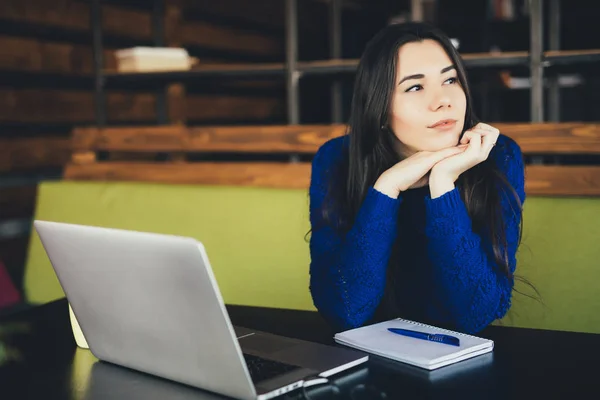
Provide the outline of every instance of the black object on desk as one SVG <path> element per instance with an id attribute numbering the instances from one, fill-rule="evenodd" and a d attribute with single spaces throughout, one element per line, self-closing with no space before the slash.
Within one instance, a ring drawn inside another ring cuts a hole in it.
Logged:
<path id="1" fill-rule="evenodd" d="M 490 327 L 478 335 L 495 341 L 494 353 L 433 371 L 425 371 L 418 368 L 373 356 L 366 366 L 356 368 L 334 378 L 331 382 L 307 389 L 311 399 L 333 398 L 358 400 L 383 398 L 388 399 L 499 399 L 570 398 L 579 394 L 589 395 L 597 392 L 598 361 L 600 357 L 600 335 L 503 327 Z M 45 399 L 49 400 L 100 399 L 216 399 L 223 398 L 213 394 L 117 366 L 96 361 L 88 350 L 77 349 L 72 335 L 67 301 L 63 299 L 0 319 L 0 399 Z M 334 345 L 333 335 L 318 314 L 310 312 L 232 306 L 227 308 L 235 324 L 273 333 Z M 296 391 L 283 398 L 303 399 L 301 391 Z M 333 385 L 340 390 L 332 390 Z"/>

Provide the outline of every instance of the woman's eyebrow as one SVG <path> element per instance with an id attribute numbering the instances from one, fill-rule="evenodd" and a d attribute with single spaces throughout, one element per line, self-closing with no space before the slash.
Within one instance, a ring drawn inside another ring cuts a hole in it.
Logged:
<path id="1" fill-rule="evenodd" d="M 413 74 L 415 75 L 410 75 L 403 78 L 399 83 L 400 84 L 408 80 L 415 79 L 423 79 L 424 77 L 424 75 L 422 74 Z"/>
<path id="2" fill-rule="evenodd" d="M 408 80 L 415 79 L 422 79 L 426 76 L 423 74 L 412 74 L 414 75 L 410 75 L 403 78 L 402 79 L 399 83 L 400 84 Z M 440 74 L 443 74 L 453 69 L 455 69 L 455 65 L 451 65 L 444 68 L 440 71 Z"/>

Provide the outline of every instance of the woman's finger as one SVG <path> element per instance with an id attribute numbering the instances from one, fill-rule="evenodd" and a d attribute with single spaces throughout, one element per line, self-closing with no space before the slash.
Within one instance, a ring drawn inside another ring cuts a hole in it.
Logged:
<path id="1" fill-rule="evenodd" d="M 457 147 L 452 147 L 443 149 L 439 151 L 432 153 L 431 154 L 430 162 L 432 166 L 442 160 L 449 157 L 460 153 L 464 151 L 466 147 L 462 147 L 456 146 Z"/>
<path id="2" fill-rule="evenodd" d="M 481 150 L 482 144 L 482 136 L 479 132 L 473 131 L 471 131 L 470 136 L 469 145 L 465 151 L 465 153 L 469 154 L 474 157 L 478 156 Z"/>
<path id="3" fill-rule="evenodd" d="M 498 134 L 489 134 L 484 136 L 483 135 L 482 144 L 482 149 L 481 147 L 482 155 L 482 159 L 487 159 L 488 156 L 492 149 L 495 145 L 498 138 Z"/>
<path id="4" fill-rule="evenodd" d="M 494 145 L 495 145 L 499 135 L 499 130 L 498 132 L 480 128 L 476 128 L 471 131 L 477 133 L 481 135 L 481 141 L 480 152 L 477 156 L 477 160 L 478 159 L 482 161 L 486 159 L 489 155 Z"/>
<path id="5" fill-rule="evenodd" d="M 472 131 L 478 133 L 483 137 L 487 136 L 491 136 L 494 140 L 494 142 L 496 141 L 499 135 L 499 133 L 497 132 L 493 132 L 489 130 L 479 129 L 481 128 L 477 128 Z"/>
<path id="6" fill-rule="evenodd" d="M 471 140 L 473 133 L 474 135 L 474 130 L 469 130 L 464 133 L 459 143 L 462 144 L 467 144 Z"/>
<path id="7" fill-rule="evenodd" d="M 472 130 L 465 132 L 465 135 L 463 135 L 463 140 L 461 140 L 461 143 L 468 143 L 469 139 L 470 138 L 472 133 L 476 133 L 480 135 L 482 137 L 489 135 L 491 135 L 497 137 L 499 133 L 497 133 L 479 128 L 473 128 Z"/>
<path id="8" fill-rule="evenodd" d="M 482 129 L 488 131 L 496 133 L 499 133 L 499 130 L 496 128 L 488 124 L 482 123 L 478 123 L 476 126 L 476 128 Z"/>
<path id="9" fill-rule="evenodd" d="M 459 143 L 461 144 L 465 144 L 469 143 L 469 142 L 473 136 L 475 134 L 479 135 L 479 137 L 489 134 L 491 134 L 491 132 L 489 131 L 477 128 L 473 128 L 473 129 L 466 131 L 461 139 Z"/>

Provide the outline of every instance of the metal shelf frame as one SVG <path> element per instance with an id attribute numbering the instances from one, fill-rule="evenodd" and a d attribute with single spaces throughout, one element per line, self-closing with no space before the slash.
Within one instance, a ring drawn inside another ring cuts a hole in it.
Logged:
<path id="1" fill-rule="evenodd" d="M 91 0 L 92 40 L 94 59 L 95 116 L 97 125 L 101 127 L 107 124 L 106 105 L 106 83 L 153 82 L 157 85 L 157 124 L 169 123 L 166 96 L 166 84 L 173 82 L 186 82 L 205 79 L 241 78 L 264 79 L 284 78 L 286 86 L 288 124 L 300 124 L 300 101 L 299 86 L 302 77 L 313 75 L 332 75 L 332 110 L 331 123 L 342 123 L 342 107 L 341 84 L 335 74 L 354 73 L 358 64 L 358 60 L 341 59 L 342 0 L 330 0 L 330 25 L 329 29 L 330 59 L 305 62 L 298 61 L 298 25 L 297 0 L 285 0 L 285 36 L 286 48 L 285 63 L 212 65 L 187 71 L 128 73 L 107 72 L 103 70 L 103 60 L 101 0 Z M 495 55 L 485 53 L 464 55 L 463 59 L 468 68 L 482 68 L 520 66 L 529 68 L 532 82 L 530 100 L 531 122 L 541 122 L 545 120 L 544 72 L 548 67 L 575 63 L 600 62 L 600 50 L 559 52 L 560 44 L 560 17 L 559 0 L 549 0 L 549 51 L 544 51 L 543 0 L 529 0 L 530 10 L 530 52 L 518 52 Z M 164 46 L 164 21 L 165 0 L 153 0 L 152 19 L 153 41 L 155 46 Z M 548 99 L 550 121 L 560 121 L 560 90 L 556 76 L 551 72 L 548 77 L 549 82 Z M 422 20 L 422 0 L 411 0 L 412 20 Z"/>

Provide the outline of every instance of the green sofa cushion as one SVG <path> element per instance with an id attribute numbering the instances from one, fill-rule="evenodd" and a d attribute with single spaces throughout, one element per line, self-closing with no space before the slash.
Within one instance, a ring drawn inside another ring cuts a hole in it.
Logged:
<path id="1" fill-rule="evenodd" d="M 513 293 L 513 305 L 502 323 L 515 326 L 600 333 L 600 198 L 558 198 L 530 197 L 525 201 L 522 243 L 518 253 L 517 273 L 532 283 L 540 293 L 542 302 L 533 301 L 524 295 L 517 293 Z M 528 286 L 518 282 L 515 288 L 529 295 L 535 294 Z"/>
<path id="2" fill-rule="evenodd" d="M 226 303 L 297 309 L 314 309 L 308 288 L 309 251 L 305 236 L 309 229 L 307 192 L 302 190 L 262 189 L 247 187 L 198 186 L 122 183 L 90 183 L 61 181 L 41 184 L 39 189 L 35 217 L 37 219 L 188 236 L 199 239 L 204 245 Z M 64 295 L 35 230 L 30 243 L 25 275 L 25 293 L 30 302 L 48 302 Z"/>
<path id="3" fill-rule="evenodd" d="M 307 191 L 242 187 L 170 185 L 133 183 L 67 182 L 47 182 L 40 186 L 36 212 L 37 219 L 191 236 L 204 243 L 225 301 L 230 304 L 314 310 L 309 291 L 309 251 L 305 236 L 309 229 Z M 518 293 L 513 294 L 513 305 L 507 316 L 497 323 L 502 325 L 600 333 L 600 245 L 600 199 L 543 198 L 529 197 L 525 206 L 523 240 L 518 256 L 517 274 L 526 278 L 540 291 L 544 305 Z M 25 287 L 30 302 L 46 302 L 64 296 L 37 235 L 33 232 L 26 268 Z M 516 287 L 527 294 L 533 292 L 520 282 Z"/>

